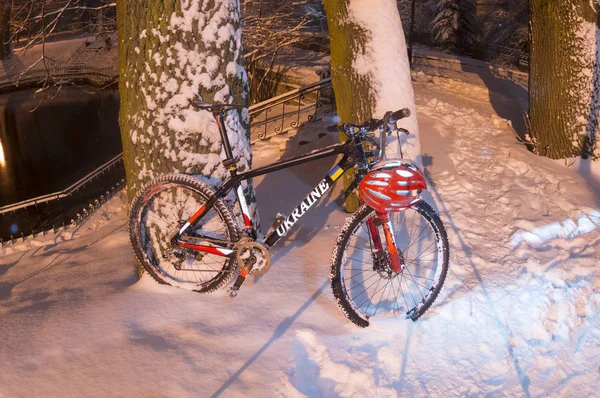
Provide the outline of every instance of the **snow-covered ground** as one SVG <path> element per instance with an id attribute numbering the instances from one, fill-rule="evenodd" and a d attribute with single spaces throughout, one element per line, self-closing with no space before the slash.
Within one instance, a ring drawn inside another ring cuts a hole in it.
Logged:
<path id="1" fill-rule="evenodd" d="M 78 231 L 72 239 L 0 257 L 0 364 L 0 396 L 228 396 L 442 396 L 595 396 L 600 386 L 600 278 L 596 272 L 600 260 L 600 198 L 597 175 L 585 173 L 528 153 L 490 104 L 487 92 L 480 87 L 422 75 L 415 84 L 424 163 L 430 183 L 430 199 L 445 221 L 451 244 L 450 272 L 436 304 L 417 322 L 403 320 L 378 322 L 366 329 L 355 328 L 337 309 L 328 285 L 329 261 L 332 245 L 346 216 L 329 197 L 303 219 L 303 225 L 275 253 L 271 272 L 244 285 L 236 299 L 229 299 L 224 290 L 209 296 L 157 285 L 147 276 L 138 281 L 127 234 L 124 195 L 112 199 L 109 205 L 114 211 L 92 215 L 88 229 Z M 289 211 L 335 162 L 331 159 L 272 174 L 256 181 L 260 212 L 266 229 L 277 211 Z M 293 139 L 254 149 L 257 164 L 333 142 L 335 137 L 326 137 L 299 148 Z"/>
<path id="2" fill-rule="evenodd" d="M 30 74 L 38 74 L 48 67 L 51 73 L 56 73 L 56 68 L 65 70 L 69 68 L 113 68 L 113 73 L 117 74 L 117 47 L 113 45 L 107 47 L 105 39 L 89 33 L 58 35 L 43 45 L 38 44 L 28 48 L 21 47 L 15 49 L 12 56 L 0 63 L 0 83 L 8 80 L 15 82 L 21 77 L 26 77 Z M 116 33 L 110 36 L 113 44 L 116 42 Z M 42 60 L 42 56 L 46 56 L 46 64 Z M 71 74 L 77 71 L 70 71 Z"/>

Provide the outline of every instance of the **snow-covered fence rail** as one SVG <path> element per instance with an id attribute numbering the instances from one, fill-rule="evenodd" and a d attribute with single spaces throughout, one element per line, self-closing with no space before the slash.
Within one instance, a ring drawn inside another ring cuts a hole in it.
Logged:
<path id="1" fill-rule="evenodd" d="M 118 71 L 113 67 L 98 68 L 86 66 L 80 66 L 64 66 L 53 68 L 47 70 L 39 68 L 32 69 L 27 71 L 7 75 L 0 77 L 0 91 L 5 93 L 16 90 L 20 90 L 26 87 L 42 87 L 47 84 L 60 84 L 64 82 L 82 84 L 90 84 L 96 86 L 103 86 L 118 81 Z"/>
<path id="2" fill-rule="evenodd" d="M 252 136 L 264 140 L 274 135 L 298 128 L 306 122 L 312 122 L 320 120 L 323 116 L 333 113 L 335 109 L 335 103 L 331 78 L 327 78 L 317 82 L 285 93 L 254 105 L 249 108 Z"/>
<path id="3" fill-rule="evenodd" d="M 119 154 L 64 190 L 30 199 L 17 203 L 0 207 L 0 244 L 30 235 L 43 234 L 77 224 L 86 218 L 99 206 L 123 186 L 125 182 L 124 178 L 123 157 Z"/>
<path id="4" fill-rule="evenodd" d="M 479 41 L 470 47 L 470 57 L 483 61 L 506 66 L 517 67 L 521 70 L 526 71 L 529 69 L 529 53 L 521 49 L 498 45 L 493 43 Z M 413 42 L 427 46 L 436 47 L 433 41 L 431 32 L 413 32 Z"/>

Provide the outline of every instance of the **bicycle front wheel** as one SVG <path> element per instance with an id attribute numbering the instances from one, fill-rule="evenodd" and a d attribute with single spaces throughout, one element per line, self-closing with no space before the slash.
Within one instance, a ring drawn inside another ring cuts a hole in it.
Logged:
<path id="1" fill-rule="evenodd" d="M 375 247 L 368 223 L 369 219 L 378 225 L 376 212 L 365 204 L 347 221 L 338 238 L 332 255 L 331 272 L 331 285 L 339 308 L 350 321 L 361 327 L 368 327 L 371 317 L 396 317 L 401 314 L 414 320 L 421 316 L 432 304 L 437 297 L 447 274 L 449 258 L 447 234 L 439 217 L 427 203 L 421 202 L 403 211 L 390 214 L 403 267 L 401 271 L 395 274 L 391 269 L 382 226 L 375 228 L 383 245 L 379 249 Z"/>
<path id="2" fill-rule="evenodd" d="M 130 237 L 137 259 L 148 273 L 160 283 L 205 293 L 213 292 L 224 286 L 233 276 L 236 266 L 235 261 L 229 258 L 172 246 L 170 240 L 185 223 L 213 194 L 213 189 L 192 176 L 180 174 L 169 174 L 157 178 L 140 190 L 131 204 L 129 220 Z M 185 241 L 190 241 L 196 244 L 214 246 L 214 241 L 219 241 L 223 247 L 232 248 L 239 239 L 240 233 L 231 210 L 223 200 L 219 199 L 211 210 L 201 217 L 181 238 Z"/>

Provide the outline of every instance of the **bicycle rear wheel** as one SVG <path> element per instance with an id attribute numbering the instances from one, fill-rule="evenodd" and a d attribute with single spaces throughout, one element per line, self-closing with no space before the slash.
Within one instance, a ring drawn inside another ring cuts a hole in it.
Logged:
<path id="1" fill-rule="evenodd" d="M 233 276 L 236 266 L 235 260 L 217 255 L 179 247 L 172 247 L 170 240 L 185 223 L 213 194 L 213 189 L 192 176 L 179 174 L 170 174 L 159 177 L 142 188 L 135 197 L 130 208 L 129 225 L 131 242 L 138 260 L 146 271 L 160 283 L 205 293 L 213 292 L 224 286 Z M 201 239 L 204 237 L 223 242 L 224 246 L 231 248 L 239 239 L 240 233 L 231 210 L 225 202 L 219 199 L 211 210 L 204 215 L 181 238 L 186 241 L 192 241 L 196 244 L 214 246 L 212 242 Z"/>
<path id="2" fill-rule="evenodd" d="M 367 222 L 377 218 L 374 210 L 364 204 L 347 222 L 338 237 L 332 256 L 331 271 L 331 284 L 335 298 L 341 310 L 350 321 L 361 327 L 368 327 L 371 317 L 395 317 L 402 314 L 414 320 L 420 317 L 432 304 L 437 297 L 447 274 L 449 255 L 447 235 L 442 223 L 435 211 L 426 202 L 421 202 L 403 211 L 390 214 L 396 237 L 396 242 L 405 266 L 400 272 L 395 273 L 390 269 L 389 258 L 382 227 L 376 227 L 384 246 L 379 252 L 374 246 Z"/>

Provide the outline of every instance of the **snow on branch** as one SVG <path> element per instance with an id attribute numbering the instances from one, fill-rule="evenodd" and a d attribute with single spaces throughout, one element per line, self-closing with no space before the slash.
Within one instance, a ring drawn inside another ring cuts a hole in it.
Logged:
<path id="1" fill-rule="evenodd" d="M 475 44 L 475 38 L 474 27 L 476 15 L 475 0 L 441 0 L 438 5 L 437 11 L 437 15 L 432 23 L 433 40 L 443 47 L 452 50 L 461 50 L 468 53 Z"/>
<path id="2" fill-rule="evenodd" d="M 267 80 L 276 67 L 276 60 L 282 49 L 302 42 L 307 36 L 307 27 L 310 20 L 310 15 L 316 15 L 311 0 L 284 0 L 280 1 L 258 0 L 242 0 L 242 10 L 243 42 L 246 54 L 246 68 L 248 72 L 252 92 L 257 93 L 261 92 Z"/>
<path id="3" fill-rule="evenodd" d="M 58 14 L 59 17 L 67 11 L 80 10 L 97 11 L 113 7 L 116 7 L 116 3 L 111 3 L 101 6 L 94 7 L 84 6 L 69 6 L 71 7 L 66 6 L 59 10 L 52 12 L 47 13 L 43 15 L 39 15 L 31 18 L 31 21 L 35 21 L 40 19 Z"/>
<path id="4" fill-rule="evenodd" d="M 60 31 L 97 31 L 101 33 L 106 33 L 106 25 L 112 25 L 112 31 L 116 29 L 115 1 L 103 0 L 101 5 L 88 5 L 86 0 L 26 0 L 13 5 L 11 20 L 12 41 L 16 43 L 24 42 L 23 47 L 28 48 L 41 43 L 42 36 L 47 37 L 53 33 Z"/>

